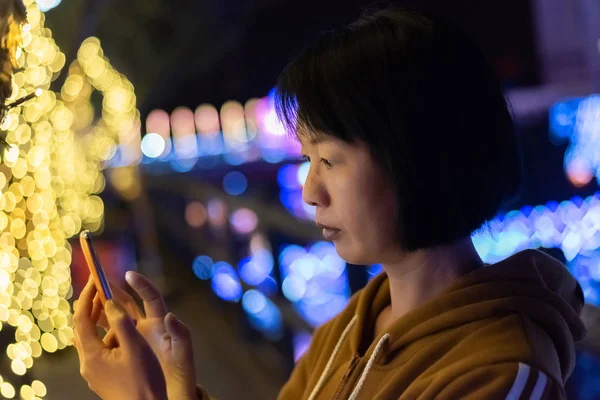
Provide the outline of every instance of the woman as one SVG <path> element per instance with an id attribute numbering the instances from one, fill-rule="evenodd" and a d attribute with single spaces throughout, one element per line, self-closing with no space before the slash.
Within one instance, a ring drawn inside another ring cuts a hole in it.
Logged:
<path id="1" fill-rule="evenodd" d="M 560 262 L 538 251 L 524 251 L 494 265 L 484 266 L 469 237 L 515 198 L 521 185 L 520 160 L 512 120 L 499 84 L 478 48 L 458 29 L 439 18 L 407 10 L 391 9 L 369 15 L 339 32 L 325 34 L 317 45 L 306 50 L 283 71 L 277 86 L 277 112 L 283 122 L 296 133 L 310 168 L 303 192 L 304 201 L 316 207 L 316 221 L 342 258 L 354 264 L 382 263 L 384 272 L 352 297 L 346 309 L 316 331 L 310 349 L 304 354 L 280 394 L 281 399 L 564 399 L 563 385 L 574 368 L 574 342 L 586 333 L 579 316 L 584 301 L 581 288 Z M 105 345 L 93 332 L 99 313 L 91 283 L 83 290 L 74 318 L 84 376 L 102 398 L 166 398 L 210 398 L 203 389 L 196 393 L 189 329 L 167 312 L 159 292 L 142 276 L 131 273 L 127 279 L 146 303 L 146 319 L 124 292 L 119 295 L 128 312 L 116 305 L 107 308 L 112 343 L 115 334 L 120 346 Z M 128 315 L 137 320 L 137 330 Z"/>

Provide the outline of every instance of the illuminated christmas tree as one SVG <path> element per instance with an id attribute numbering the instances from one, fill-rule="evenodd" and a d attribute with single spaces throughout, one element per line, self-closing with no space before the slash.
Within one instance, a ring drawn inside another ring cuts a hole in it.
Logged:
<path id="1" fill-rule="evenodd" d="M 68 239 L 85 229 L 96 231 L 102 229 L 104 206 L 98 194 L 104 189 L 103 162 L 111 158 L 118 143 L 130 143 L 139 140 L 139 119 L 133 87 L 128 80 L 113 69 L 104 55 L 98 38 L 87 38 L 81 46 L 76 59 L 69 67 L 67 78 L 59 94 L 49 90 L 52 81 L 58 77 L 65 65 L 65 57 L 52 38 L 52 32 L 43 26 L 45 17 L 33 0 L 25 0 L 28 24 L 21 29 L 22 42 L 15 54 L 16 70 L 13 79 L 13 90 L 10 101 L 42 88 L 40 96 L 10 110 L 0 129 L 6 132 L 6 140 L 11 147 L 3 153 L 0 169 L 0 329 L 3 338 L 7 332 L 15 332 L 10 343 L 1 342 L 2 357 L 8 357 L 12 372 L 0 376 L 0 395 L 7 398 L 21 397 L 29 400 L 46 396 L 46 388 L 41 381 L 28 382 L 16 388 L 11 382 L 22 381 L 35 359 L 45 352 L 55 352 L 71 345 L 72 331 L 72 311 L 68 301 L 74 292 L 71 283 L 71 249 Z M 89 97 L 95 89 L 104 95 L 101 113 L 96 114 Z"/>

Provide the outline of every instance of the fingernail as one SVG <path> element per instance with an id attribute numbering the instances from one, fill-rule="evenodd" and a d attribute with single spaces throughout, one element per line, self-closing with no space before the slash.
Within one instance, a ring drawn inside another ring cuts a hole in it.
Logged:
<path id="1" fill-rule="evenodd" d="M 132 271 L 127 271 L 125 275 L 125 280 L 126 278 L 127 282 L 131 284 L 134 278 L 134 272 Z"/>
<path id="2" fill-rule="evenodd" d="M 105 311 L 110 313 L 114 311 L 115 309 L 114 304 L 112 300 L 107 300 L 104 305 Z"/>
<path id="3" fill-rule="evenodd" d="M 170 320 L 170 322 L 174 324 L 178 324 L 179 322 L 179 321 L 176 316 L 175 316 L 173 312 L 169 312 L 166 317 Z"/>

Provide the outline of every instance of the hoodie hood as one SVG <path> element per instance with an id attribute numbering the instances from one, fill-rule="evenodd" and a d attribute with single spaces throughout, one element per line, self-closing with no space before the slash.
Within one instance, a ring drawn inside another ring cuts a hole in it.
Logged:
<path id="1" fill-rule="evenodd" d="M 464 276 L 431 301 L 405 315 L 388 328 L 385 338 L 387 344 L 378 359 L 378 363 L 383 364 L 391 362 L 398 351 L 407 345 L 426 336 L 461 325 L 488 318 L 517 313 L 541 327 L 551 338 L 557 351 L 561 366 L 561 375 L 568 376 L 574 367 L 575 358 L 573 341 L 582 339 L 587 331 L 580 317 L 584 302 L 582 289 L 564 265 L 556 259 L 538 250 L 525 250 L 497 263 L 476 270 Z M 352 352 L 359 352 L 366 332 L 372 332 L 377 315 L 390 303 L 390 289 L 388 277 L 383 273 L 367 286 L 358 300 L 355 324 L 367 329 L 356 329 L 349 339 Z M 371 356 L 380 338 L 374 338 L 373 343 L 365 353 L 365 357 Z"/>

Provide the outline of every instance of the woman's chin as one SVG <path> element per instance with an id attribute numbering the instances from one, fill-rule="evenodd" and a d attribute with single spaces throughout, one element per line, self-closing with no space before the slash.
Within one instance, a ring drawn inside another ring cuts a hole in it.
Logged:
<path id="1" fill-rule="evenodd" d="M 354 246 L 348 246 L 336 241 L 335 240 L 334 245 L 339 256 L 345 261 L 350 264 L 359 265 L 369 265 L 377 263 L 372 260 L 372 257 L 368 257 L 368 253 L 359 250 Z"/>

